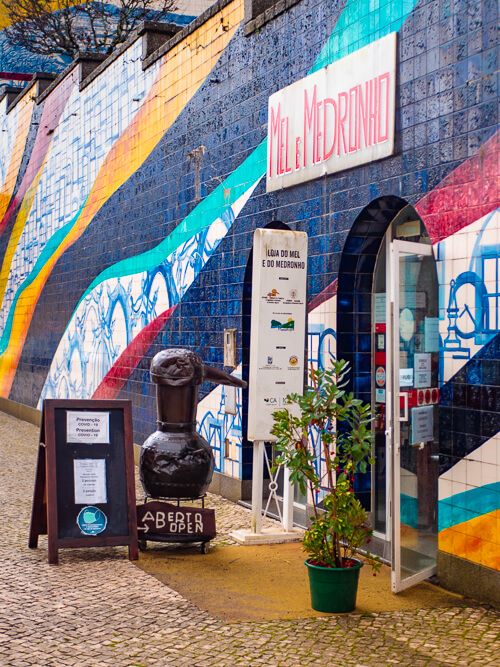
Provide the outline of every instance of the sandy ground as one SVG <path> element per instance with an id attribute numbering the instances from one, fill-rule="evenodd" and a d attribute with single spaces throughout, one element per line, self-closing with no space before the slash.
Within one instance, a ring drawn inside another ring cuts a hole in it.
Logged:
<path id="1" fill-rule="evenodd" d="M 325 616 L 311 609 L 309 587 L 302 546 L 298 543 L 260 546 L 215 546 L 205 555 L 200 554 L 199 549 L 186 547 L 173 547 L 149 543 L 146 551 L 141 553 L 138 566 L 170 587 L 201 609 L 222 620 L 228 621 L 290 619 Z M 356 612 L 366 614 L 443 607 L 460 604 L 461 598 L 427 582 L 423 583 L 397 595 L 390 592 L 390 570 L 385 565 L 374 578 L 370 567 L 366 565 L 361 569 Z"/>

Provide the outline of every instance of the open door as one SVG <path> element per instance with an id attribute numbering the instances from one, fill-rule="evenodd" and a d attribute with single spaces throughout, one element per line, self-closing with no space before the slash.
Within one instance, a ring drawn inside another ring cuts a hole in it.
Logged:
<path id="1" fill-rule="evenodd" d="M 390 339 L 389 349 L 392 380 L 388 385 L 392 395 L 388 401 L 392 414 L 392 464 L 391 505 L 392 533 L 392 591 L 396 593 L 425 579 L 435 573 L 437 548 L 437 488 L 439 469 L 438 442 L 438 360 L 439 346 L 438 323 L 438 289 L 435 262 L 430 245 L 394 239 L 390 249 L 390 278 L 389 283 L 390 303 L 388 308 Z"/>

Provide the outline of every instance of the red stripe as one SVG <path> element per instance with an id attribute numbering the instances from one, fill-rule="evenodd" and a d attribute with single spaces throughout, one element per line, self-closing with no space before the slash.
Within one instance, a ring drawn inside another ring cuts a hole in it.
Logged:
<path id="1" fill-rule="evenodd" d="M 307 306 L 307 312 L 311 312 L 320 305 L 337 294 L 338 281 L 336 277 L 324 290 L 323 290 L 311 300 Z"/>
<path id="2" fill-rule="evenodd" d="M 0 79 L 12 80 L 21 81 L 31 81 L 34 75 L 26 73 L 19 73 L 0 71 Z"/>
<path id="3" fill-rule="evenodd" d="M 117 359 L 103 379 L 95 391 L 92 397 L 94 399 L 114 399 L 126 383 L 132 372 L 138 365 L 161 330 L 174 311 L 176 307 L 175 305 L 162 313 L 145 327 L 140 332 L 125 349 Z"/>
<path id="4" fill-rule="evenodd" d="M 500 132 L 497 132 L 494 136 L 482 145 L 477 154 L 461 164 L 434 189 L 422 198 L 415 207 L 423 220 L 432 242 L 436 243 L 450 236 L 498 207 L 500 202 L 500 189 L 499 185 L 500 171 Z"/>
<path id="5" fill-rule="evenodd" d="M 487 214 L 499 205 L 500 198 L 499 177 L 500 173 L 499 160 L 500 133 L 497 133 L 481 147 L 476 155 L 463 163 L 450 174 L 433 190 L 422 198 L 418 203 L 416 209 L 423 219 L 432 242 L 435 243 L 457 232 L 462 228 Z M 94 393 L 93 398 L 114 398 L 122 388 L 174 310 L 175 306 L 162 314 L 143 329 L 123 352 L 103 379 Z M 308 303 L 307 311 L 311 312 L 320 305 L 337 294 L 337 278 Z"/>

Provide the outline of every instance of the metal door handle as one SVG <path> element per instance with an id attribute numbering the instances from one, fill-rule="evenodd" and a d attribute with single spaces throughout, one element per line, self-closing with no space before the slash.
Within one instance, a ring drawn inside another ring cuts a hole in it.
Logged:
<path id="1" fill-rule="evenodd" d="M 430 455 L 429 459 L 435 461 L 439 462 L 440 458 L 440 455 L 438 454 L 434 455 Z"/>
<path id="2" fill-rule="evenodd" d="M 400 414 L 399 418 L 399 422 L 408 422 L 408 393 L 406 392 L 400 392 L 399 394 L 399 398 L 403 397 L 403 405 L 404 411 L 402 417 Z"/>

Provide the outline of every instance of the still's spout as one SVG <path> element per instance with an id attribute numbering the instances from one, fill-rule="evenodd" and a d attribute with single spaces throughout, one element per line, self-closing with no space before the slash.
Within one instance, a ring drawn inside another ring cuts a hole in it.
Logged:
<path id="1" fill-rule="evenodd" d="M 204 372 L 204 379 L 213 383 L 220 384 L 242 388 L 246 388 L 248 383 L 222 370 L 205 364 L 203 368 Z"/>

